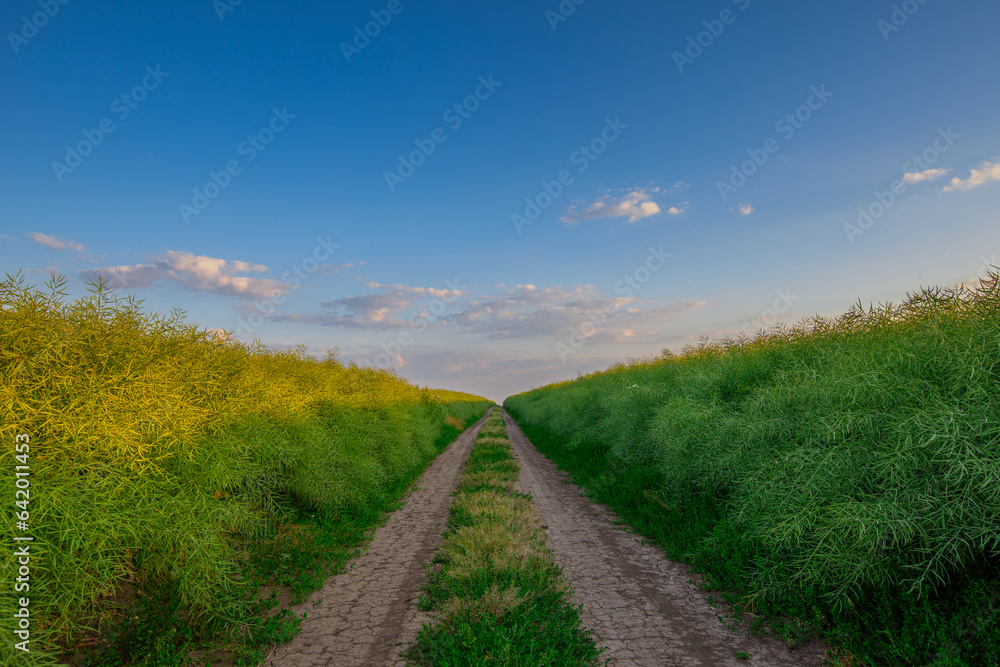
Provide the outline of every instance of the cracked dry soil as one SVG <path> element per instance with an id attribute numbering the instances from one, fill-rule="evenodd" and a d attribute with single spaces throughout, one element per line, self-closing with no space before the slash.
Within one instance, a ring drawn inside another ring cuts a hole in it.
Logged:
<path id="1" fill-rule="evenodd" d="M 417 609 L 420 590 L 426 582 L 424 566 L 432 561 L 446 524 L 454 490 L 477 435 L 488 415 L 461 434 L 425 471 L 406 498 L 402 508 L 392 513 L 385 524 L 377 528 L 369 546 L 343 573 L 330 578 L 321 590 L 313 593 L 305 603 L 292 607 L 296 614 L 309 613 L 292 641 L 277 648 L 264 664 L 273 667 L 362 667 L 407 664 L 398 654 L 414 641 L 423 624 L 432 619 Z"/>
<path id="2" fill-rule="evenodd" d="M 531 495 L 542 524 L 547 527 L 547 544 L 573 590 L 572 604 L 582 604 L 582 624 L 592 629 L 599 647 L 608 647 L 601 658 L 610 658 L 610 665 L 644 667 L 737 667 L 822 666 L 825 646 L 818 642 L 807 643 L 792 651 L 779 640 L 749 637 L 731 632 L 718 619 L 719 612 L 709 605 L 706 592 L 689 582 L 698 579 L 686 566 L 668 560 L 661 551 L 614 522 L 617 517 L 607 509 L 586 499 L 556 466 L 538 452 L 507 413 L 503 414 L 521 472 L 518 490 Z M 753 656 L 748 660 L 737 660 L 734 651 L 745 651 Z"/>

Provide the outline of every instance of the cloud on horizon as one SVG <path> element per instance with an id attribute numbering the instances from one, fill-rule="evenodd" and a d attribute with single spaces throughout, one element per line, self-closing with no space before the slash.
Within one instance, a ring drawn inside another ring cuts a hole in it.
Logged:
<path id="1" fill-rule="evenodd" d="M 382 284 L 370 280 L 366 285 L 377 293 L 347 296 L 319 303 L 325 312 L 314 314 L 291 314 L 274 316 L 276 321 L 378 331 L 424 328 L 432 324 L 450 327 L 455 331 L 481 335 L 484 340 L 526 340 L 563 337 L 603 313 L 607 320 L 594 335 L 599 342 L 633 342 L 640 337 L 655 335 L 658 325 L 674 319 L 676 314 L 708 306 L 704 301 L 678 303 L 657 307 L 640 306 L 634 297 L 603 297 L 594 285 L 542 287 L 529 284 L 504 288 L 500 293 L 462 300 L 470 294 L 466 289 L 442 289 Z M 430 299 L 439 300 L 448 306 L 432 313 Z"/>
<path id="2" fill-rule="evenodd" d="M 907 184 L 914 184 L 943 177 L 950 172 L 950 169 L 928 169 L 920 172 L 907 173 L 904 175 L 903 182 Z"/>
<path id="3" fill-rule="evenodd" d="M 80 252 L 86 252 L 86 247 L 80 243 L 64 238 L 37 232 L 28 234 L 28 239 L 34 242 L 54 250 L 64 250 L 71 249 Z"/>
<path id="4" fill-rule="evenodd" d="M 434 318 L 422 307 L 408 316 L 407 312 L 428 298 L 450 304 L 467 294 L 467 290 L 417 287 L 398 284 L 388 285 L 369 280 L 364 286 L 378 292 L 370 294 L 348 296 L 319 303 L 328 312 L 318 315 L 296 314 L 275 317 L 275 320 L 354 329 L 385 330 L 400 328 L 423 328 Z"/>
<path id="5" fill-rule="evenodd" d="M 276 279 L 248 277 L 240 274 L 267 272 L 267 267 L 242 261 L 232 261 L 204 256 L 197 256 L 189 252 L 170 250 L 159 256 L 153 257 L 150 264 L 111 266 L 97 269 L 80 271 L 80 275 L 109 274 L 123 287 L 152 288 L 156 282 L 169 282 L 191 291 L 206 292 L 246 299 L 269 298 L 290 293 L 292 285 Z"/>
<path id="6" fill-rule="evenodd" d="M 487 340 L 553 338 L 567 336 L 585 323 L 606 317 L 606 321 L 594 335 L 602 342 L 621 342 L 634 340 L 637 335 L 653 334 L 656 325 L 673 319 L 675 314 L 707 306 L 706 302 L 677 303 L 655 308 L 639 308 L 634 297 L 602 297 L 594 285 L 578 285 L 568 288 L 558 287 L 540 287 L 528 284 L 516 286 L 498 295 L 481 297 L 468 304 L 458 314 L 448 317 L 449 321 L 472 332 L 484 335 Z"/>
<path id="7" fill-rule="evenodd" d="M 416 343 L 391 360 L 395 368 L 402 369 L 410 380 L 426 386 L 441 387 L 483 395 L 501 402 L 507 396 L 558 380 L 572 379 L 575 375 L 609 367 L 622 359 L 616 356 L 589 356 L 564 362 L 553 349 L 542 349 L 534 354 L 525 355 L 494 348 L 479 349 L 473 348 L 442 349 Z M 385 351 L 378 346 L 349 348 L 342 351 L 342 357 L 362 365 L 370 365 Z"/>
<path id="8" fill-rule="evenodd" d="M 972 170 L 970 177 L 967 179 L 954 178 L 949 185 L 943 189 L 944 192 L 965 191 L 969 191 L 977 187 L 993 181 L 1000 181 L 1000 162 L 996 162 L 986 161 L 977 169 Z"/>
<path id="9" fill-rule="evenodd" d="M 322 275 L 332 276 L 347 271 L 356 267 L 356 265 L 352 263 L 345 263 L 347 264 L 335 265 L 325 264 L 316 269 L 315 273 Z M 358 266 L 366 264 L 363 262 L 359 262 Z"/>

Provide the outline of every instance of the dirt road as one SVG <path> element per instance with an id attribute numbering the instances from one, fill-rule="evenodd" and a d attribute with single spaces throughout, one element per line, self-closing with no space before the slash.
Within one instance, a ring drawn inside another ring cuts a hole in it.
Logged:
<path id="1" fill-rule="evenodd" d="M 425 580 L 424 565 L 431 562 L 445 526 L 454 489 L 477 434 L 485 421 L 485 417 L 464 433 L 428 467 L 406 499 L 403 507 L 390 515 L 386 524 L 378 528 L 368 549 L 352 563 L 348 571 L 331 579 L 305 603 L 293 608 L 296 613 L 308 612 L 300 633 L 289 643 L 277 648 L 265 664 L 274 667 L 337 667 L 406 665 L 397 654 L 414 641 L 422 625 L 431 619 L 417 610 L 417 598 Z"/>
<path id="2" fill-rule="evenodd" d="M 612 523 L 614 514 L 584 498 L 556 467 L 536 450 L 509 416 L 504 416 L 520 468 L 520 491 L 531 495 L 548 536 L 547 546 L 553 550 L 555 562 L 564 568 L 564 575 L 574 589 L 573 604 L 583 604 L 582 623 L 593 630 L 599 646 L 609 647 L 602 657 L 610 658 L 612 665 L 635 667 L 737 667 L 822 666 L 825 647 L 818 643 L 803 645 L 793 652 L 780 642 L 737 635 L 722 625 L 703 591 L 688 582 L 697 578 L 685 566 L 669 561 L 661 551 L 640 541 L 637 536 Z M 734 651 L 745 651 L 753 656 L 748 660 L 737 660 Z"/>

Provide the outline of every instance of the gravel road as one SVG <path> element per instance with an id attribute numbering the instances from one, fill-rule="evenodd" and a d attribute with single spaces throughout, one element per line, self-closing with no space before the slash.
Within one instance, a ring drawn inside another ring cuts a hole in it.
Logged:
<path id="1" fill-rule="evenodd" d="M 706 592 L 688 582 L 697 578 L 687 567 L 668 560 L 662 552 L 615 523 L 612 512 L 585 499 L 578 488 L 567 481 L 566 476 L 538 452 L 507 414 L 505 420 L 520 468 L 520 492 L 531 494 L 543 525 L 547 526 L 548 545 L 574 591 L 573 604 L 583 604 L 582 623 L 593 630 L 599 646 L 609 647 L 602 657 L 610 658 L 612 665 L 635 667 L 737 667 L 822 666 L 825 647 L 817 642 L 806 644 L 793 651 L 779 641 L 741 636 L 727 629 L 717 618 L 720 612 L 708 605 Z M 734 651 L 745 651 L 753 656 L 748 660 L 737 660 Z"/>
<path id="2" fill-rule="evenodd" d="M 424 566 L 432 561 L 446 524 L 453 492 L 476 437 L 486 416 L 464 433 L 427 468 L 405 500 L 404 506 L 390 515 L 387 522 L 376 530 L 371 544 L 350 566 L 348 571 L 329 579 L 322 590 L 312 594 L 309 600 L 293 608 L 296 613 L 308 612 L 300 633 L 290 642 L 277 648 L 264 664 L 274 667 L 365 667 L 406 664 L 397 654 L 414 641 L 422 625 L 431 619 L 417 609 L 418 595 L 426 580 Z"/>
<path id="3" fill-rule="evenodd" d="M 582 623 L 591 630 L 612 665 L 626 667 L 822 667 L 825 647 L 818 643 L 805 644 L 793 652 L 779 641 L 747 637 L 731 632 L 716 618 L 720 612 L 708 605 L 706 592 L 689 582 L 697 579 L 685 566 L 667 560 L 664 554 L 614 522 L 616 517 L 604 507 L 592 503 L 534 448 L 510 417 L 503 414 L 521 471 L 517 490 L 531 495 L 548 537 L 547 544 L 574 590 L 572 603 L 583 605 Z M 417 609 L 417 599 L 425 580 L 425 565 L 431 562 L 444 530 L 457 481 L 485 417 L 460 436 L 421 476 L 403 504 L 374 534 L 372 542 L 345 573 L 333 577 L 306 602 L 293 608 L 296 613 L 309 612 L 300 632 L 290 643 L 277 647 L 265 664 L 271 667 L 339 667 L 405 665 L 398 653 L 414 641 L 422 625 L 432 619 Z M 736 660 L 735 650 L 752 654 L 749 660 Z"/>

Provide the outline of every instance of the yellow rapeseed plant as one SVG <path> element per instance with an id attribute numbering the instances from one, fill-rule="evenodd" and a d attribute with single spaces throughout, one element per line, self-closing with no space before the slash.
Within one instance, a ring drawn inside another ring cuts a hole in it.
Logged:
<path id="1" fill-rule="evenodd" d="M 445 423 L 466 425 L 490 403 L 477 396 L 421 389 L 390 373 L 339 363 L 333 354 L 320 361 L 303 349 L 276 351 L 220 337 L 185 322 L 181 310 L 166 316 L 147 313 L 134 298 L 120 299 L 100 280 L 91 284 L 88 296 L 69 302 L 64 278 L 52 276 L 44 290 L 28 285 L 21 273 L 0 282 L 0 459 L 5 475 L 13 476 L 15 435 L 30 436 L 30 522 L 22 532 L 9 519 L 4 525 L 4 544 L 12 544 L 13 534 L 32 536 L 31 604 L 39 654 L 81 631 L 79 619 L 99 613 L 102 598 L 118 591 L 126 580 L 168 577 L 177 582 L 191 613 L 219 619 L 232 618 L 241 583 L 238 539 L 283 516 L 295 505 L 334 517 L 350 508 L 371 506 L 392 480 L 403 479 L 433 456 Z M 14 581 L 16 562 L 8 557 L 1 567 L 5 583 Z M 10 594 L 0 597 L 1 613 L 8 618 L 14 602 Z"/>

